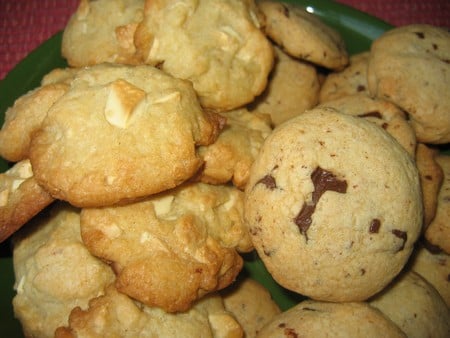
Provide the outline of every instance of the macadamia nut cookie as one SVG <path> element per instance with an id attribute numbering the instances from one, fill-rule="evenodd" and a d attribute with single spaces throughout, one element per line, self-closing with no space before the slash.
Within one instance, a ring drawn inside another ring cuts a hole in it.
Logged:
<path id="1" fill-rule="evenodd" d="M 346 50 L 344 41 L 338 32 L 321 21 L 318 17 L 295 5 L 284 2 L 272 1 L 258 1 L 257 4 L 259 8 L 266 17 L 266 21 L 263 29 L 268 36 L 289 55 L 331 69 L 341 69 L 348 64 L 348 55 Z"/>
<path id="2" fill-rule="evenodd" d="M 70 89 L 50 108 L 39 129 L 33 135 L 30 148 L 30 158 L 36 180 L 55 198 L 63 200 L 80 207 L 94 207 L 129 201 L 175 187 L 194 175 L 202 163 L 196 151 L 196 146 L 211 144 L 215 139 L 221 124 L 220 119 L 213 114 L 205 113 L 201 108 L 191 84 L 186 81 L 174 78 L 151 66 L 132 66 L 103 64 L 81 69 L 72 81 Z"/>
<path id="3" fill-rule="evenodd" d="M 193 302 L 208 293 L 222 289 L 230 284 L 241 270 L 243 261 L 237 251 L 250 251 L 253 247 L 243 224 L 243 192 L 233 187 L 217 186 L 195 183 L 153 197 L 146 200 L 123 206 L 83 209 L 81 216 L 81 230 L 83 241 L 92 254 L 112 263 L 117 276 L 116 286 L 118 290 L 147 305 L 160 307 L 169 312 L 185 311 L 191 307 Z"/>
<path id="4" fill-rule="evenodd" d="M 251 170 L 249 183 L 246 188 L 245 217 L 255 247 L 268 270 L 278 283 L 291 290 L 314 299 L 332 301 L 355 301 L 364 300 L 384 288 L 401 270 L 410 256 L 422 225 L 422 204 L 419 178 L 415 163 L 405 150 L 385 131 L 367 120 L 341 113 L 329 108 L 315 108 L 278 126 L 266 140 Z"/>
<path id="5" fill-rule="evenodd" d="M 178 78 L 190 80 L 199 96 L 202 106 L 219 110 L 230 110 L 247 104 L 263 91 L 267 84 L 267 78 L 273 66 L 273 52 L 271 44 L 260 29 L 262 19 L 253 1 L 219 0 L 158 0 L 160 1 L 149 0 L 146 2 L 144 19 L 138 26 L 135 37 L 137 52 L 143 62 L 156 66 Z"/>
<path id="6" fill-rule="evenodd" d="M 64 30 L 61 49 L 62 55 L 71 67 L 80 67 L 98 64 L 105 62 L 132 64 L 136 64 L 138 60 L 135 54 L 134 38 L 134 34 L 138 24 L 143 18 L 144 4 L 145 0 L 81 0 L 76 11 L 71 17 Z"/>
<path id="7" fill-rule="evenodd" d="M 371 46 L 368 68 L 368 84 L 370 94 L 394 103 L 409 114 L 411 123 L 416 133 L 418 141 L 425 143 L 440 144 L 450 142 L 450 97 L 449 93 L 450 83 L 450 33 L 447 29 L 429 25 L 407 25 L 409 26 L 398 27 L 386 32 L 373 42 Z"/>
<path id="8" fill-rule="evenodd" d="M 53 206 L 48 215 L 43 215 L 33 220 L 31 224 L 16 235 L 14 242 L 13 261 L 16 281 L 15 288 L 17 293 L 13 299 L 14 313 L 21 323 L 26 337 L 54 337 L 54 332 L 57 327 L 67 324 L 68 317 L 72 309 L 77 306 L 86 307 L 90 299 L 99 296 L 104 293 L 104 288 L 114 280 L 115 276 L 110 266 L 91 255 L 81 241 L 80 232 L 80 217 L 79 210 L 61 202 Z"/>
<path id="9" fill-rule="evenodd" d="M 375 338 L 384 337 L 407 337 L 395 324 L 378 310 L 365 303 L 348 302 L 342 303 L 329 303 L 306 300 L 277 316 L 260 331 L 256 338 L 294 337 L 299 336 L 323 338 L 330 337 L 371 337 Z"/>

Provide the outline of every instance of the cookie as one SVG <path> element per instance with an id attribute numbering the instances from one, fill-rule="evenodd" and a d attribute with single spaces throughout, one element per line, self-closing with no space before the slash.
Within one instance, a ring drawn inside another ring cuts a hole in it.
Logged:
<path id="1" fill-rule="evenodd" d="M 341 69 L 348 64 L 348 56 L 344 41 L 340 35 L 339 32 L 322 22 L 318 17 L 295 5 L 286 2 L 268 1 L 258 1 L 257 4 L 262 13 L 266 16 L 266 22 L 263 28 L 264 32 L 279 46 L 288 54 L 294 57 L 331 69 Z"/>
<path id="2" fill-rule="evenodd" d="M 0 156 L 5 159 L 12 162 L 16 162 L 27 159 L 29 154 L 29 149 L 33 133 L 39 128 L 49 109 L 68 89 L 68 85 L 61 83 L 52 84 L 41 86 L 25 94 L 17 99 L 12 106 L 6 110 L 4 122 L 0 131 Z"/>
<path id="3" fill-rule="evenodd" d="M 177 1 L 169 0 L 151 1 L 146 2 L 144 19 L 138 26 L 135 37 L 137 53 L 144 63 L 155 65 L 173 76 L 191 81 L 199 97 L 202 106 L 218 110 L 231 110 L 242 106 L 250 102 L 263 91 L 267 84 L 267 78 L 272 68 L 274 59 L 272 46 L 260 29 L 262 19 L 253 1 L 215 0 L 203 0 L 197 1 L 189 0 Z"/>
<path id="4" fill-rule="evenodd" d="M 117 291 L 111 286 L 106 290 L 106 294 L 90 301 L 88 309 L 77 307 L 71 312 L 68 326 L 58 328 L 55 333 L 55 338 L 96 337 L 121 337 L 125 338 L 144 337 L 166 337 L 170 338 L 187 337 L 223 337 L 238 338 L 243 337 L 243 330 L 233 317 L 225 310 L 220 296 L 216 295 L 203 299 L 187 312 L 175 314 L 167 313 L 160 309 L 148 307 L 133 300 Z"/>
<path id="5" fill-rule="evenodd" d="M 238 281 L 228 288 L 221 292 L 225 308 L 234 315 L 244 330 L 246 338 L 251 338 L 256 337 L 260 329 L 274 317 L 279 314 L 281 310 L 272 298 L 268 290 L 260 283 L 250 278 L 245 278 Z"/>
<path id="6" fill-rule="evenodd" d="M 274 48 L 276 57 L 275 65 L 270 75 L 268 85 L 263 94 L 258 97 L 249 106 L 250 110 L 270 115 L 273 125 L 276 126 L 288 119 L 304 112 L 304 111 L 313 107 L 318 103 L 318 98 L 320 87 L 319 79 L 316 68 L 310 64 L 291 57 L 275 46 Z"/>
<path id="7" fill-rule="evenodd" d="M 343 113 L 367 119 L 380 127 L 394 137 L 414 159 L 417 145 L 415 133 L 408 121 L 406 114 L 395 105 L 385 100 L 370 97 L 364 93 L 356 93 L 358 94 L 347 95 L 337 99 L 327 101 L 319 105 L 319 107 L 329 107 L 337 110 Z"/>
<path id="8" fill-rule="evenodd" d="M 386 32 L 372 43 L 368 67 L 368 87 L 371 95 L 391 101 L 409 114 L 411 123 L 416 133 L 418 141 L 423 143 L 438 144 L 450 142 L 450 99 L 448 93 L 450 82 L 450 32 L 444 28 L 421 24 L 398 27 Z"/>
<path id="9" fill-rule="evenodd" d="M 144 0 L 99 0 L 95 1 L 85 0 L 81 0 L 76 11 L 70 18 L 63 32 L 61 49 L 62 55 L 70 66 L 75 67 L 89 66 L 106 62 L 130 64 L 137 64 L 138 60 L 135 55 L 134 34 L 138 24 L 143 18 Z"/>
<path id="10" fill-rule="evenodd" d="M 226 124 L 216 140 L 213 144 L 206 146 L 200 146 L 198 152 L 204 163 L 198 178 L 203 182 L 211 184 L 224 184 L 231 181 L 236 187 L 243 190 L 248 180 L 250 168 L 262 145 L 266 137 L 270 134 L 272 130 L 269 117 L 259 113 L 251 112 L 244 108 L 235 110 L 226 112 L 221 115 L 226 119 Z"/>
<path id="11" fill-rule="evenodd" d="M 114 273 L 108 265 L 91 255 L 82 243 L 80 236 L 80 211 L 58 201 L 51 209 L 48 214 L 42 215 L 35 219 L 14 236 L 13 260 L 15 277 L 15 286 L 16 294 L 13 299 L 14 314 L 21 324 L 26 337 L 53 337 L 54 331 L 59 326 L 66 325 L 70 312 L 75 306 L 86 307 L 89 300 L 102 294 L 105 287 L 114 280 Z"/>
<path id="12" fill-rule="evenodd" d="M 384 290 L 369 301 L 370 305 L 378 309 L 394 322 L 409 338 L 433 337 L 440 338 L 446 338 L 450 336 L 450 311 L 443 299 L 433 286 L 418 274 L 412 271 L 406 271 L 399 276 Z"/>
<path id="13" fill-rule="evenodd" d="M 244 214 L 255 248 L 269 272 L 281 286 L 313 299 L 328 301 L 358 301 L 366 299 L 382 289 L 398 274 L 405 264 L 421 231 L 422 219 L 422 207 L 419 177 L 414 161 L 400 145 L 382 129 L 367 120 L 341 113 L 329 108 L 315 108 L 288 121 L 276 128 L 266 140 L 252 168 L 246 190 Z"/>
<path id="14" fill-rule="evenodd" d="M 83 209 L 81 215 L 81 230 L 83 241 L 92 254 L 104 260 L 111 262 L 117 275 L 116 286 L 118 290 L 149 306 L 162 308 L 168 312 L 177 312 L 189 309 L 193 302 L 211 292 L 222 289 L 230 284 L 241 270 L 243 261 L 237 251 L 250 251 L 253 247 L 242 221 L 243 193 L 234 187 L 222 187 L 196 183 L 180 187 L 175 191 L 170 191 L 146 200 L 122 206 Z"/>
<path id="15" fill-rule="evenodd" d="M 439 250 L 435 250 L 429 245 L 419 245 L 411 258 L 409 266 L 410 269 L 416 272 L 426 279 L 429 283 L 433 285 L 445 301 L 448 307 L 450 307 L 450 256 L 444 252 Z"/>
<path id="16" fill-rule="evenodd" d="M 443 174 L 443 181 L 439 191 L 436 212 L 435 216 L 425 231 L 425 239 L 432 244 L 440 248 L 448 254 L 450 254 L 450 222 L 449 224 L 450 216 L 450 155 L 441 154 L 435 157 L 437 164 L 442 168 Z"/>
<path id="17" fill-rule="evenodd" d="M 424 231 L 435 217 L 437 207 L 439 191 L 442 185 L 443 179 L 443 172 L 441 166 L 436 162 L 436 157 L 439 153 L 438 150 L 422 143 L 418 143 L 416 149 L 416 164 L 419 171 L 422 190 L 424 211 Z"/>
<path id="18" fill-rule="evenodd" d="M 330 303 L 306 300 L 277 316 L 258 333 L 257 338 L 282 337 L 312 337 L 323 338 L 332 336 L 347 337 L 407 337 L 396 325 L 378 310 L 370 306 L 366 303 L 351 302 L 347 303 Z"/>
<path id="19" fill-rule="evenodd" d="M 39 129 L 33 135 L 30 147 L 30 158 L 36 180 L 55 198 L 67 201 L 78 207 L 94 207 L 130 201 L 174 187 L 193 176 L 203 163 L 196 151 L 197 146 L 211 144 L 216 138 L 222 123 L 216 114 L 203 112 L 191 84 L 186 81 L 174 78 L 151 66 L 132 66 L 104 64 L 85 68 L 77 73 L 69 89 L 49 110 Z"/>
<path id="20" fill-rule="evenodd" d="M 0 243 L 5 240 L 36 215 L 53 202 L 53 198 L 35 181 L 29 160 L 24 160 L 17 163 L 5 172 L 0 174 Z"/>
<path id="21" fill-rule="evenodd" d="M 367 51 L 350 56 L 348 65 L 344 69 L 327 74 L 321 86 L 319 96 L 319 102 L 324 102 L 340 98 L 344 96 L 360 93 L 368 93 L 367 76 L 367 68 L 369 56 L 369 52 Z"/>

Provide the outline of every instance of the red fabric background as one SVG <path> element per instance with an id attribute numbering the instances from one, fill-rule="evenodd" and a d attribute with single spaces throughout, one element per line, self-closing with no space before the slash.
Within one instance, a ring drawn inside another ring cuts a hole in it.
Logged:
<path id="1" fill-rule="evenodd" d="M 31 51 L 44 41 L 64 27 L 70 15 L 75 11 L 79 0 L 0 0 L 0 79 Z M 340 0 L 339 2 L 356 8 L 394 25 L 401 25 L 413 23 L 427 23 L 441 26 L 450 27 L 450 0 L 365 0 Z"/>

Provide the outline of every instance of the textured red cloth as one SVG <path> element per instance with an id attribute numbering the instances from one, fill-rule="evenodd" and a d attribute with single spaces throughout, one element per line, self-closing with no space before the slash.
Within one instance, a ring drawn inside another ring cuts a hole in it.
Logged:
<path id="1" fill-rule="evenodd" d="M 63 29 L 70 15 L 75 11 L 79 0 L 0 0 L 0 79 L 33 49 L 57 32 Z M 450 0 L 429 0 L 425 1 L 419 0 L 341 0 L 337 2 L 348 5 L 384 20 L 393 25 L 403 25 L 413 23 L 427 23 L 441 26 L 450 27 Z"/>

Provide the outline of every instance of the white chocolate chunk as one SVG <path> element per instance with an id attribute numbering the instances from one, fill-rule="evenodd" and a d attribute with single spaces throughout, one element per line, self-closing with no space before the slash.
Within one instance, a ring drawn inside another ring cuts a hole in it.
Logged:
<path id="1" fill-rule="evenodd" d="M 134 110 L 137 106 L 144 98 L 146 94 L 143 90 L 122 79 L 120 79 L 111 83 L 108 97 L 106 103 L 104 114 L 106 119 L 110 124 L 120 128 L 126 128 Z"/>
<path id="2" fill-rule="evenodd" d="M 174 195 L 168 195 L 158 199 L 151 200 L 154 206 L 154 207 L 156 215 L 159 216 L 166 214 L 171 210 L 171 206 L 174 199 Z"/>

